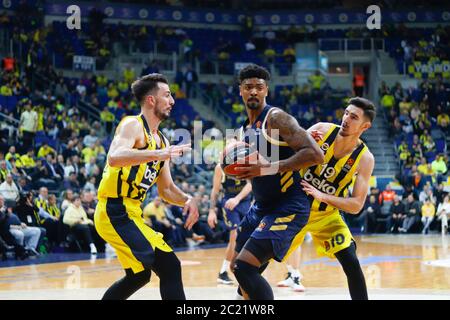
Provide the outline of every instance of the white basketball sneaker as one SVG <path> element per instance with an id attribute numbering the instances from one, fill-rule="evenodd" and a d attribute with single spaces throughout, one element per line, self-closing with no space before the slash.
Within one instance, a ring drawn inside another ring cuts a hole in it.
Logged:
<path id="1" fill-rule="evenodd" d="M 277 287 L 290 287 L 292 286 L 294 282 L 293 280 L 290 272 L 288 272 L 286 277 L 285 280 L 283 280 L 277 283 Z"/>
<path id="2" fill-rule="evenodd" d="M 294 292 L 305 292 L 305 288 L 302 284 L 301 281 L 301 277 L 293 277 L 292 279 L 292 283 L 291 287 Z"/>

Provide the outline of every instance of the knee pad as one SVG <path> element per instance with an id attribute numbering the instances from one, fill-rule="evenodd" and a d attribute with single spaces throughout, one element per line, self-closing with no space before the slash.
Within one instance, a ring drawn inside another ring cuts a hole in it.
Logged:
<path id="1" fill-rule="evenodd" d="M 235 275 L 239 282 L 242 282 L 238 279 L 248 278 L 252 275 L 255 274 L 259 274 L 259 268 L 241 260 L 236 260 L 234 268 L 234 275 Z"/>
<path id="2" fill-rule="evenodd" d="M 237 260 L 235 264 L 234 273 L 235 276 L 243 290 L 247 293 L 250 299 L 263 300 L 273 300 L 273 292 L 271 288 L 269 283 L 263 278 L 259 272 L 259 268 L 241 260 Z"/>

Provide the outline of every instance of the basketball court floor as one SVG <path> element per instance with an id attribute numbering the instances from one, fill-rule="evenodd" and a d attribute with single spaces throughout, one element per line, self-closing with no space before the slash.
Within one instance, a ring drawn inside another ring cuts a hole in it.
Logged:
<path id="1" fill-rule="evenodd" d="M 371 235 L 369 236 L 356 236 L 359 257 L 366 279 L 370 299 L 403 300 L 450 299 L 450 253 L 449 248 L 450 236 L 432 235 Z M 101 254 L 94 258 L 87 254 L 49 254 L 49 255 L 21 262 L 10 259 L 5 262 L 0 262 L 0 300 L 8 299 L 93 300 L 100 299 L 107 287 L 115 281 L 123 276 L 123 272 L 116 258 Z M 296 293 L 287 288 L 276 288 L 276 283 L 285 277 L 286 269 L 284 265 L 276 262 L 272 263 L 264 274 L 274 288 L 275 299 L 296 300 L 327 300 L 331 299 L 346 300 L 350 299 L 347 288 L 345 275 L 337 261 L 317 257 L 312 242 L 303 243 L 301 271 L 304 277 L 303 283 L 307 290 L 303 293 Z M 223 260 L 225 249 L 223 245 L 219 247 L 198 247 L 192 250 L 176 252 L 182 263 L 184 285 L 187 298 L 197 300 L 233 300 L 236 296 L 236 286 L 221 285 L 216 282 L 218 272 Z M 130 299 L 160 299 L 157 276 L 152 275 L 151 283 L 133 295 Z"/>

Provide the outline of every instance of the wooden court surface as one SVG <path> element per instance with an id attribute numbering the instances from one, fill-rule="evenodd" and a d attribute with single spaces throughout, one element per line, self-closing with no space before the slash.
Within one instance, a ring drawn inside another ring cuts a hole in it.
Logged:
<path id="1" fill-rule="evenodd" d="M 449 248 L 450 236 L 432 235 L 373 235 L 356 237 L 359 258 L 365 275 L 370 299 L 450 299 L 450 257 Z M 116 258 L 98 258 L 96 259 L 0 268 L 0 299 L 100 299 L 105 289 L 124 274 Z M 285 265 L 273 262 L 265 272 L 265 276 L 274 289 L 275 299 L 349 299 L 345 275 L 337 261 L 318 257 L 312 243 L 310 242 L 302 245 L 302 262 L 301 271 L 304 277 L 303 282 L 306 288 L 306 293 L 295 293 L 287 288 L 276 288 L 276 283 L 284 278 L 286 273 Z M 184 285 L 188 299 L 235 299 L 236 286 L 217 285 L 216 279 L 223 260 L 225 248 L 217 248 L 176 252 L 182 263 Z M 157 276 L 152 275 L 151 283 L 134 295 L 132 299 L 160 299 L 158 288 L 159 282 Z"/>

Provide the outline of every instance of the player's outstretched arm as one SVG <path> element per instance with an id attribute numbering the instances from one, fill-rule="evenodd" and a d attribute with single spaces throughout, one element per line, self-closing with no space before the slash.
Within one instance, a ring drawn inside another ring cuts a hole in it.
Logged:
<path id="1" fill-rule="evenodd" d="M 198 207 L 197 203 L 193 197 L 185 193 L 175 185 L 171 176 L 169 164 L 169 161 L 166 161 L 161 171 L 157 181 L 158 192 L 159 196 L 167 202 L 178 206 L 183 207 L 183 215 L 189 214 L 185 223 L 185 227 L 190 230 L 197 221 L 199 216 Z"/>
<path id="2" fill-rule="evenodd" d="M 374 157 L 370 152 L 366 152 L 362 157 L 359 164 L 358 172 L 351 197 L 339 197 L 321 192 L 304 180 L 300 181 L 304 190 L 307 194 L 312 196 L 319 201 L 324 202 L 336 208 L 352 214 L 358 214 L 363 207 L 367 196 L 369 185 L 369 181 L 373 171 L 374 165 Z"/>
<path id="3" fill-rule="evenodd" d="M 119 126 L 110 147 L 108 155 L 108 164 L 112 167 L 121 167 L 137 165 L 151 161 L 158 160 L 162 161 L 167 160 L 174 156 L 181 154 L 186 151 L 190 150 L 190 145 L 171 146 L 171 147 L 158 150 L 140 150 L 133 148 L 140 138 L 144 139 L 143 128 L 139 121 L 135 118 L 130 118 L 124 119 Z"/>
<path id="4" fill-rule="evenodd" d="M 217 223 L 217 215 L 215 210 L 217 202 L 218 195 L 221 188 L 221 184 L 222 176 L 223 174 L 219 164 L 217 164 L 214 171 L 213 182 L 213 184 L 210 195 L 210 206 L 208 216 L 208 225 L 212 228 L 214 228 Z"/>
<path id="5" fill-rule="evenodd" d="M 282 172 L 298 170 L 322 163 L 324 160 L 324 156 L 316 142 L 307 131 L 302 128 L 294 117 L 279 109 L 275 109 L 270 115 L 268 122 L 270 130 L 278 130 L 279 134 L 283 139 L 296 153 L 288 159 L 278 161 L 275 165 L 279 166 L 278 172 Z"/>
<path id="6" fill-rule="evenodd" d="M 241 190 L 239 194 L 236 195 L 236 197 L 239 202 L 246 198 L 252 191 L 252 187 L 251 182 L 247 180 L 246 183 L 246 184 L 242 190 Z"/>

